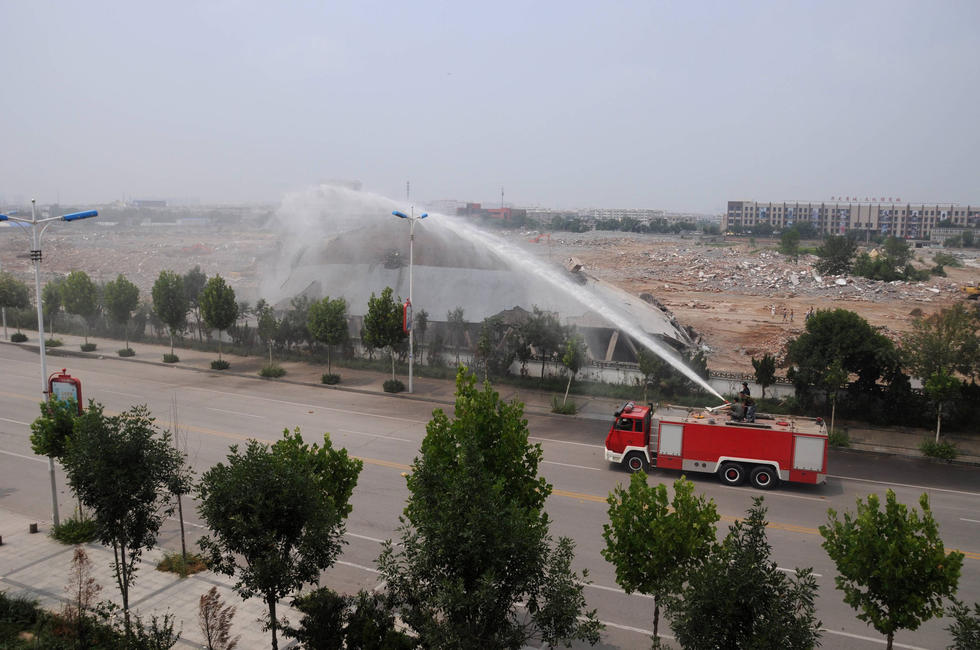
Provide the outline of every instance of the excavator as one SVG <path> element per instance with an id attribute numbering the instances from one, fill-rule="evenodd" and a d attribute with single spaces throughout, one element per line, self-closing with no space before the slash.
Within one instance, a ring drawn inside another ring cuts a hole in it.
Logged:
<path id="1" fill-rule="evenodd" d="M 969 300 L 977 300 L 980 296 L 980 282 L 969 285 L 965 285 L 961 286 L 961 289 Z"/>

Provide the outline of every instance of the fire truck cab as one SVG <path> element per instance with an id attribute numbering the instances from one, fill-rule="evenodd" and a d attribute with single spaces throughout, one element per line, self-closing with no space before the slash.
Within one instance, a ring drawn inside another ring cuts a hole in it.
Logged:
<path id="1" fill-rule="evenodd" d="M 711 409 L 666 406 L 656 410 L 651 403 L 644 407 L 628 401 L 615 411 L 614 420 L 605 441 L 605 459 L 612 463 L 623 464 L 631 473 L 650 467 L 717 474 L 722 483 L 736 487 L 747 480 L 758 489 L 772 489 L 782 481 L 818 484 L 826 481 L 827 429 L 822 419 L 757 414 L 755 422 L 733 421 L 726 413 Z"/>

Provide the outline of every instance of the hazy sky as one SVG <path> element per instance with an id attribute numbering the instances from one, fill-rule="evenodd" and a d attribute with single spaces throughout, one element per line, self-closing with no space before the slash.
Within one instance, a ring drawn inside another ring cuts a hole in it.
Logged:
<path id="1" fill-rule="evenodd" d="M 59 2 L 0 0 L 0 201 L 36 197 L 40 203 L 101 203 L 123 198 L 196 199 L 205 202 L 279 202 L 284 193 L 328 179 L 358 179 L 370 190 L 401 199 L 410 179 L 413 200 L 454 199 L 497 203 L 503 185 L 508 204 L 570 207 L 642 207 L 721 212 L 727 199 L 826 199 L 839 194 L 980 204 L 980 1 L 853 2 L 347 2 Z"/>

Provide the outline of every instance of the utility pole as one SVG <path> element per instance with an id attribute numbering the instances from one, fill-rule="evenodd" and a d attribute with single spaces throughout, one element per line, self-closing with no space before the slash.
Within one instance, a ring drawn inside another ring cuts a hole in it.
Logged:
<path id="1" fill-rule="evenodd" d="M 406 200 L 408 201 L 410 198 L 410 181 L 406 181 Z"/>

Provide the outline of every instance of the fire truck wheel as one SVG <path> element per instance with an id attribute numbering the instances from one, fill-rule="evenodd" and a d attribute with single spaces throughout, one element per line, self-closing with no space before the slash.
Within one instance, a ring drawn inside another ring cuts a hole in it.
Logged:
<path id="1" fill-rule="evenodd" d="M 759 489 L 766 490 L 774 488 L 778 484 L 778 479 L 774 470 L 769 466 L 764 465 L 755 467 L 750 474 L 750 481 L 753 486 Z"/>
<path id="2" fill-rule="evenodd" d="M 725 484 L 731 486 L 736 486 L 740 485 L 745 481 L 746 475 L 744 467 L 738 463 L 727 462 L 723 464 L 719 470 L 718 474 L 721 481 Z"/>
<path id="3" fill-rule="evenodd" d="M 625 458 L 624 463 L 627 469 L 631 474 L 645 469 L 646 463 L 645 459 L 641 453 L 635 451 L 629 453 Z"/>

